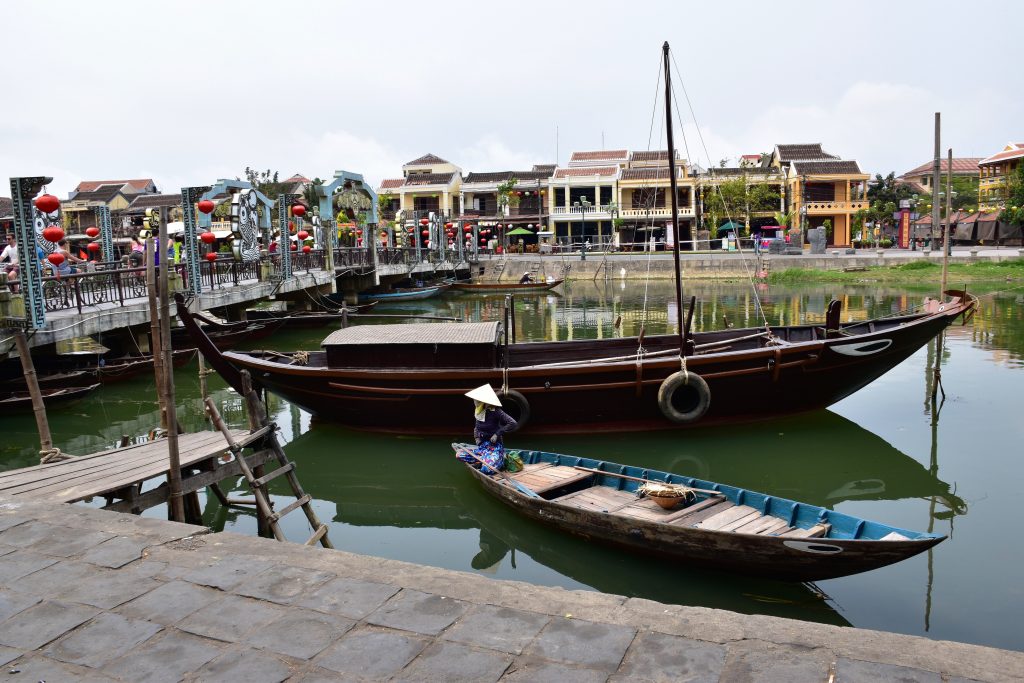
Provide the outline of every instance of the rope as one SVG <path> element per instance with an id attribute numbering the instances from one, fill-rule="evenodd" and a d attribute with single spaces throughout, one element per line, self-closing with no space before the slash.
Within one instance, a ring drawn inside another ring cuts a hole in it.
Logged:
<path id="1" fill-rule="evenodd" d="M 309 352 L 300 350 L 293 353 L 292 358 L 292 364 L 304 365 L 308 365 L 309 356 Z"/>
<path id="2" fill-rule="evenodd" d="M 502 371 L 502 393 L 507 395 L 509 390 L 508 385 L 508 368 L 503 366 Z"/>
<path id="3" fill-rule="evenodd" d="M 40 464 L 46 464 L 74 459 L 76 456 L 64 453 L 57 447 L 52 447 L 47 450 L 40 451 Z"/>
<path id="4" fill-rule="evenodd" d="M 681 370 L 684 374 L 684 384 L 688 384 L 689 380 L 689 375 L 687 367 L 686 355 L 680 356 L 681 366 Z"/>

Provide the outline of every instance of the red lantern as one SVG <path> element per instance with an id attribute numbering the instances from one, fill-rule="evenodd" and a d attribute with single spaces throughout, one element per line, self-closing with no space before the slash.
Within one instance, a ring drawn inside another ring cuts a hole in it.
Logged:
<path id="1" fill-rule="evenodd" d="M 503 226 L 501 225 L 503 224 L 497 224 L 496 227 L 499 230 L 501 230 Z"/>
<path id="2" fill-rule="evenodd" d="M 51 213 L 57 210 L 60 206 L 60 202 L 58 198 L 49 194 L 43 194 L 35 200 L 35 205 L 38 210 L 44 213 Z"/>
<path id="3" fill-rule="evenodd" d="M 56 252 L 48 255 L 47 258 L 48 261 L 55 266 L 59 266 L 65 261 L 65 257 L 62 253 Z"/>
<path id="4" fill-rule="evenodd" d="M 464 226 L 463 229 L 465 233 L 468 233 L 472 231 L 472 227 L 468 224 Z"/>
<path id="5" fill-rule="evenodd" d="M 292 215 L 299 217 L 303 217 L 306 212 L 306 208 L 303 204 L 296 203 L 291 206 Z"/>
<path id="6" fill-rule="evenodd" d="M 297 243 L 293 242 L 294 243 L 291 243 L 290 249 L 293 251 L 297 251 Z"/>
<path id="7" fill-rule="evenodd" d="M 428 237 L 429 235 L 429 231 L 427 230 L 423 230 L 421 234 L 422 234 L 423 237 Z"/>
<path id="8" fill-rule="evenodd" d="M 305 253 L 310 253 L 312 249 L 312 247 L 308 245 L 304 245 L 302 251 Z"/>
<path id="9" fill-rule="evenodd" d="M 296 229 L 295 223 L 289 220 L 288 225 L 289 231 L 290 233 L 294 233 Z"/>
<path id="10" fill-rule="evenodd" d="M 198 202 L 197 208 L 200 212 L 207 215 L 213 212 L 215 208 L 214 202 L 208 199 Z"/>
<path id="11" fill-rule="evenodd" d="M 363 233 L 362 229 L 357 229 L 355 232 L 356 236 L 361 237 Z"/>
<path id="12" fill-rule="evenodd" d="M 305 240 L 309 237 L 309 233 L 304 230 L 302 230 L 297 233 L 298 240 Z"/>
<path id="13" fill-rule="evenodd" d="M 200 239 L 203 243 L 207 244 L 211 244 L 215 242 L 216 236 L 211 232 L 205 232 L 200 235 Z"/>
<path id="14" fill-rule="evenodd" d="M 87 250 L 91 252 L 99 252 L 101 248 L 100 244 L 96 242 L 90 242 L 87 246 Z"/>
<path id="15" fill-rule="evenodd" d="M 216 252 L 210 252 L 205 255 L 205 257 L 209 262 L 213 262 L 217 260 L 218 257 Z"/>
<path id="16" fill-rule="evenodd" d="M 42 235 L 45 240 L 55 243 L 64 238 L 65 234 L 61 228 L 55 225 L 51 225 L 42 231 Z"/>
<path id="17" fill-rule="evenodd" d="M 445 224 L 445 228 L 447 229 L 451 229 L 453 227 L 453 223 L 449 222 L 446 222 Z"/>
<path id="18" fill-rule="evenodd" d="M 420 222 L 421 225 L 426 226 L 429 222 L 430 221 L 426 218 L 421 218 L 419 222 Z"/>
<path id="19" fill-rule="evenodd" d="M 98 228 L 94 226 L 86 228 L 85 233 L 89 238 L 94 238 L 98 236 L 100 232 Z"/>

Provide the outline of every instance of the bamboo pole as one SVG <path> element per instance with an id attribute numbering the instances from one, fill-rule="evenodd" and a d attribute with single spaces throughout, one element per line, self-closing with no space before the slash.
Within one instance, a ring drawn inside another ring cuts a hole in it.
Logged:
<path id="1" fill-rule="evenodd" d="M 182 523 L 186 521 L 184 504 L 182 493 L 181 468 L 178 441 L 178 424 L 176 413 L 172 355 L 170 336 L 170 316 L 168 276 L 171 264 L 166 251 L 167 237 L 167 209 L 160 209 L 159 237 L 157 247 L 160 251 L 159 288 L 161 328 L 160 341 L 160 353 L 162 360 L 165 405 L 167 414 L 167 435 L 169 460 L 168 481 L 168 500 L 172 520 Z"/>
<path id="2" fill-rule="evenodd" d="M 165 431 L 169 425 L 164 401 L 162 357 L 159 352 L 161 336 L 157 300 L 158 287 L 155 266 L 155 254 L 152 236 L 146 238 L 146 277 L 148 298 L 150 314 L 150 336 L 149 351 L 153 358 L 153 363 L 157 394 L 160 405 L 160 425 Z"/>
<path id="3" fill-rule="evenodd" d="M 40 438 L 40 450 L 43 458 L 54 449 L 45 407 L 39 387 L 36 373 L 24 330 L 18 329 L 13 332 L 22 366 L 24 376 L 32 402 L 33 410 Z"/>

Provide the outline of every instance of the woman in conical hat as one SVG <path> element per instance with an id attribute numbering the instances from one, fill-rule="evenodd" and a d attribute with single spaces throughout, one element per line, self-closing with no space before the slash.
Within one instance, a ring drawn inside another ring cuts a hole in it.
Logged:
<path id="1" fill-rule="evenodd" d="M 515 420 L 501 409 L 500 399 L 489 384 L 485 384 L 464 394 L 474 400 L 474 437 L 476 444 L 475 454 L 486 464 L 484 471 L 489 474 L 488 467 L 496 471 L 504 466 L 505 454 L 502 435 L 516 428 L 517 424 Z M 460 455 L 459 458 L 467 462 L 476 462 L 470 455 Z"/>

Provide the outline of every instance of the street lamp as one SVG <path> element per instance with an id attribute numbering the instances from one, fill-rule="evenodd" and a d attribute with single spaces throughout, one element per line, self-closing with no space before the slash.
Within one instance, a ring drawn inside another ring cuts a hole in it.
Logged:
<path id="1" fill-rule="evenodd" d="M 586 256 L 586 245 L 584 240 L 585 236 L 585 217 L 586 213 L 593 210 L 593 206 L 586 197 L 582 197 L 580 201 L 574 202 L 572 210 L 580 213 L 581 219 L 581 260 L 585 260 Z"/>

